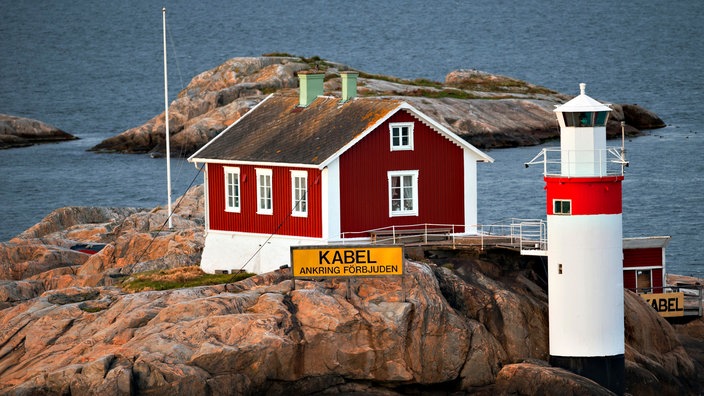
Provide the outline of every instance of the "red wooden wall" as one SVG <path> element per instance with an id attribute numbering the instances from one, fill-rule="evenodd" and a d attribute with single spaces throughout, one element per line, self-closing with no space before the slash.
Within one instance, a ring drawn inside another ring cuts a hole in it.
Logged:
<path id="1" fill-rule="evenodd" d="M 341 229 L 343 233 L 364 231 L 394 225 L 404 225 L 428 223 L 464 225 L 464 205 L 463 152 L 461 148 L 440 135 L 405 111 L 399 111 L 340 157 L 341 197 Z M 387 171 L 418 170 L 418 216 L 390 217 Z M 406 151 L 390 151 L 389 122 L 414 122 L 414 149 Z"/>
<path id="2" fill-rule="evenodd" d="M 661 248 L 641 248 L 637 249 L 623 249 L 624 259 L 623 264 L 624 270 L 623 274 L 624 288 L 629 289 L 636 289 L 636 279 L 637 267 L 650 267 L 653 291 L 656 293 L 662 292 L 663 280 L 663 267 L 662 256 L 663 252 Z"/>
<path id="3" fill-rule="evenodd" d="M 231 164 L 226 166 L 234 166 L 240 168 L 241 209 L 240 213 L 225 212 L 225 187 L 223 165 L 208 163 L 208 175 L 209 225 L 212 230 L 231 231 L 311 237 L 322 237 L 322 223 L 320 171 L 315 169 L 261 166 Z M 308 217 L 298 217 L 290 216 L 292 203 L 290 170 L 302 170 L 308 172 Z M 272 169 L 272 181 L 273 215 L 268 215 L 257 214 L 257 191 L 256 168 Z"/>
<path id="4" fill-rule="evenodd" d="M 624 260 L 623 264 L 624 268 L 631 267 L 662 267 L 662 248 L 641 248 L 639 249 L 624 249 Z"/>
<path id="5" fill-rule="evenodd" d="M 623 278 L 624 288 L 627 289 L 632 290 L 636 288 L 636 271 L 634 270 L 624 270 L 623 274 Z"/>

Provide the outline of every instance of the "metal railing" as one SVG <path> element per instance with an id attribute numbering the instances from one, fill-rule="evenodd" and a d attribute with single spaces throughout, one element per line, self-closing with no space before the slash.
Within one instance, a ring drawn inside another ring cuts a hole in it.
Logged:
<path id="1" fill-rule="evenodd" d="M 566 177 L 585 176 L 616 176 L 624 174 L 624 168 L 628 166 L 628 162 L 625 158 L 625 152 L 620 148 L 614 147 L 610 147 L 605 149 L 589 150 L 563 150 L 559 148 L 545 148 L 529 162 L 525 163 L 525 166 L 543 164 L 543 172 L 545 176 L 562 176 Z"/>
<path id="2" fill-rule="evenodd" d="M 522 251 L 547 251 L 547 239 L 546 224 L 545 220 L 512 218 L 507 221 L 508 224 L 474 225 L 469 226 L 450 224 L 439 224 L 427 223 L 384 227 L 368 230 L 343 233 L 339 242 L 343 244 L 349 244 L 362 242 L 376 244 L 426 244 L 435 242 L 449 244 L 454 247 L 459 244 L 466 245 L 479 245 L 482 249 L 486 246 L 506 246 L 518 248 Z"/>
<path id="3" fill-rule="evenodd" d="M 505 246 L 518 247 L 522 252 L 527 251 L 547 251 L 547 229 L 545 220 L 535 219 L 527 219 L 511 218 L 504 224 L 478 225 L 478 233 L 481 239 L 481 244 L 482 248 L 487 245 L 498 246 Z"/>
<path id="4" fill-rule="evenodd" d="M 342 233 L 341 240 L 342 244 L 358 242 L 361 240 L 370 240 L 372 244 L 386 244 L 427 243 L 435 241 L 439 239 L 446 241 L 450 241 L 454 245 L 455 239 L 459 230 L 471 229 L 473 227 L 466 227 L 462 225 L 446 224 L 420 223 L 422 224 L 399 225 L 395 225 L 368 230 Z"/>

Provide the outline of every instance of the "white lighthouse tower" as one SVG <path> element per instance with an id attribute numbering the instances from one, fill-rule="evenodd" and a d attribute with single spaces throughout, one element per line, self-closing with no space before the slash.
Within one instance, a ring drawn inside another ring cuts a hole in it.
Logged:
<path id="1" fill-rule="evenodd" d="M 622 191 L 623 169 L 626 164 L 622 149 L 606 148 L 606 123 L 611 108 L 585 95 L 585 84 L 580 84 L 580 95 L 555 109 L 560 127 L 560 149 L 544 149 L 530 164 L 543 163 L 546 186 L 549 328 L 550 363 L 594 380 L 617 394 L 624 393 L 624 303 L 622 235 Z"/>

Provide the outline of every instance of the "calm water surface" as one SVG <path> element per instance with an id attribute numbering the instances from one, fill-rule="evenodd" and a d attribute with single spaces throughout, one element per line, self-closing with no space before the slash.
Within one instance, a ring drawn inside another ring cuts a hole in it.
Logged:
<path id="1" fill-rule="evenodd" d="M 233 57 L 278 52 L 307 56 L 316 55 L 370 72 L 402 77 L 441 80 L 453 69 L 472 68 L 519 78 L 566 93 L 578 94 L 578 82 L 586 82 L 589 96 L 613 103 L 638 103 L 658 113 L 669 126 L 626 143 L 631 163 L 624 184 L 624 232 L 626 236 L 672 235 L 667 258 L 671 272 L 704 276 L 703 244 L 704 186 L 701 153 L 704 149 L 704 116 L 699 107 L 704 101 L 704 35 L 699 16 L 704 15 L 704 2 L 593 1 L 582 4 L 551 4 L 541 1 L 354 1 L 248 2 L 188 1 L 54 2 L 23 0 L 0 2 L 0 112 L 43 120 L 82 138 L 78 141 L 0 151 L 0 202 L 3 206 L 0 241 L 6 240 L 32 225 L 58 206 L 79 205 L 153 207 L 166 202 L 165 163 L 142 155 L 91 154 L 85 151 L 105 138 L 142 124 L 163 110 L 161 7 L 168 7 L 170 95 L 172 99 L 195 75 Z M 496 163 L 479 165 L 479 218 L 482 223 L 495 223 L 511 217 L 544 217 L 542 178 L 538 169 L 523 167 L 541 148 L 534 147 L 490 151 Z M 174 197 L 182 194 L 198 172 L 183 160 L 173 163 Z"/>

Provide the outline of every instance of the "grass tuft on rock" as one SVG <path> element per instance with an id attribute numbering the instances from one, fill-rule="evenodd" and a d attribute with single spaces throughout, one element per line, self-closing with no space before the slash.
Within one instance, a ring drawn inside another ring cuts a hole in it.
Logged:
<path id="1" fill-rule="evenodd" d="M 229 283 L 233 283 L 255 275 L 255 274 L 245 272 L 230 274 L 209 274 L 205 273 L 197 266 L 187 266 L 164 270 L 149 271 L 131 275 L 121 283 L 122 288 L 127 291 L 134 292 L 154 290 L 164 290 L 202 286 Z"/>

